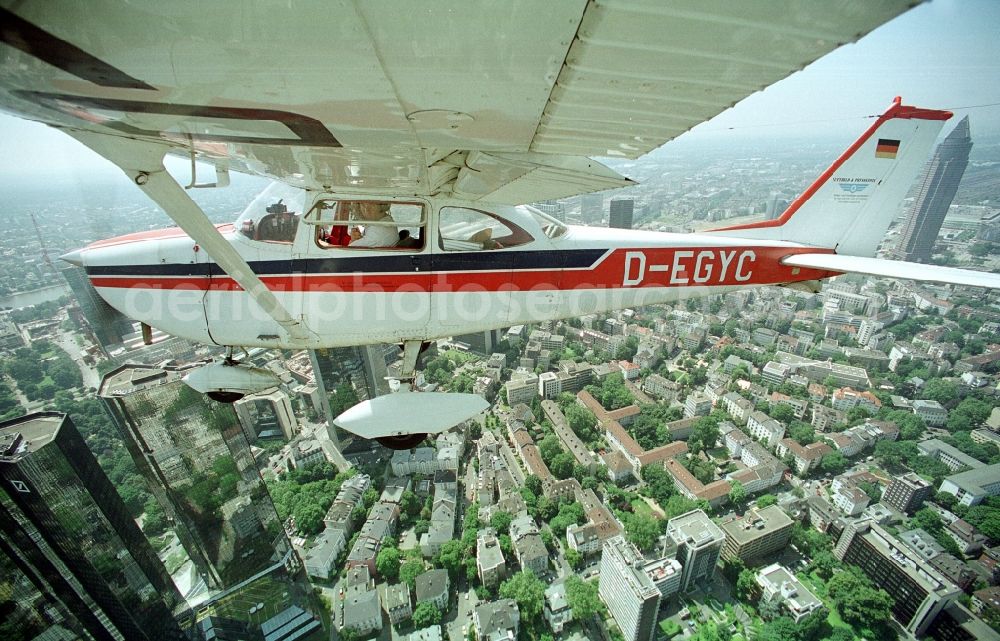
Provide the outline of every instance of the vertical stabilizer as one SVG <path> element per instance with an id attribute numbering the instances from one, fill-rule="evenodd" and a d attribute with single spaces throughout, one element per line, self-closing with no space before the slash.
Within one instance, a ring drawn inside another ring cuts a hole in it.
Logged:
<path id="1" fill-rule="evenodd" d="M 742 238 L 783 240 L 825 248 L 834 248 L 838 254 L 857 256 L 873 256 L 898 210 L 899 205 L 923 166 L 944 122 L 952 116 L 951 112 L 904 106 L 897 97 L 892 106 L 775 220 L 723 228 L 711 233 Z"/>

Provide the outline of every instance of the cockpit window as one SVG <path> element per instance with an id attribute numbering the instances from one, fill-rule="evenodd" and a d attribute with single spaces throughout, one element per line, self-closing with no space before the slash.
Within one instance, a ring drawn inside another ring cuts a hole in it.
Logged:
<path id="1" fill-rule="evenodd" d="M 244 236 L 256 241 L 286 244 L 291 244 L 294 240 L 306 199 L 306 191 L 281 183 L 274 183 L 263 191 L 244 211 L 235 223 L 236 229 Z"/>
<path id="2" fill-rule="evenodd" d="M 390 201 L 360 200 L 319 200 L 306 217 L 307 223 L 316 227 L 316 244 L 323 249 L 339 248 L 348 249 L 402 249 L 419 250 L 424 247 L 425 218 L 423 205 L 419 203 Z"/>
<path id="3" fill-rule="evenodd" d="M 534 240 L 530 234 L 515 224 L 492 213 L 460 207 L 443 207 L 440 213 L 439 241 L 440 247 L 446 251 L 474 251 L 504 249 L 525 244 Z"/>
<path id="4" fill-rule="evenodd" d="M 522 207 L 529 212 L 539 226 L 541 227 L 547 238 L 556 238 L 562 235 L 567 231 L 567 227 L 561 222 L 536 208 L 529 205 L 523 205 Z"/>

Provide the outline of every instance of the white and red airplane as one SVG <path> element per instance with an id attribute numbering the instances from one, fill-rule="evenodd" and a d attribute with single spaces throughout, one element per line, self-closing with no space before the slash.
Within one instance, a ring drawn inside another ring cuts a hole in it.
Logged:
<path id="1" fill-rule="evenodd" d="M 411 381 L 421 344 L 440 337 L 769 285 L 819 290 L 820 280 L 848 272 L 987 287 L 1000 287 L 998 275 L 872 258 L 950 112 L 902 105 L 898 98 L 777 220 L 688 234 L 568 226 L 523 203 L 632 184 L 587 156 L 635 158 L 905 10 L 911 2 L 844 2 L 833 6 L 786 3 L 738 4 L 570 1 L 540 7 L 534 2 L 432 2 L 406 12 L 390 0 L 196 11 L 164 8 L 159 15 L 114 3 L 17 3 L 0 0 L 0 49 L 7 72 L 0 78 L 0 106 L 15 114 L 54 125 L 115 163 L 180 226 L 176 229 L 123 236 L 90 245 L 63 258 L 86 269 L 95 288 L 113 307 L 148 326 L 195 341 L 233 347 L 315 348 L 396 341 L 404 345 L 403 383 Z M 402 448 L 481 411 L 486 403 L 474 395 L 397 393 L 367 401 L 338 417 L 338 426 Z M 167 152 L 191 157 L 194 188 L 196 159 L 216 164 L 218 184 L 226 184 L 230 167 L 281 180 L 253 203 L 233 225 L 215 227 L 162 165 Z M 189 384 L 226 401 L 274 384 L 272 377 L 229 359 L 192 374 Z"/>

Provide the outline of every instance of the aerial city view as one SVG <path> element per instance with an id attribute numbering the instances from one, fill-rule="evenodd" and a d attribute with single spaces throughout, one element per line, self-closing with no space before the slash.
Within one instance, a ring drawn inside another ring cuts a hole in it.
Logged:
<path id="1" fill-rule="evenodd" d="M 693 116 L 665 141 L 706 120 L 705 128 L 635 153 L 584 153 L 611 133 L 538 129 L 527 174 L 517 153 L 446 146 L 475 117 L 415 110 L 404 117 L 432 161 L 407 175 L 402 142 L 379 149 L 371 166 L 346 125 L 335 146 L 316 132 L 336 121 L 274 109 L 264 126 L 235 107 L 196 108 L 172 97 L 177 113 L 134 101 L 132 82 L 165 83 L 152 56 L 143 81 L 125 74 L 127 55 L 88 42 L 54 14 L 1 5 L 0 60 L 0 111 L 58 126 L 75 138 L 0 113 L 0 129 L 23 160 L 0 165 L 4 233 L 0 240 L 0 641 L 875 641 L 1000 641 L 1000 169 L 1000 103 L 971 93 L 952 103 L 898 101 L 875 115 L 769 123 L 766 106 Z M 953 4 L 937 2 L 821 27 L 850 41 L 882 24 L 888 48 L 908 29 L 928 29 Z M 84 79 L 109 92 L 101 98 L 42 97 L 89 123 L 78 127 L 23 106 L 25 77 L 77 95 Z M 607 41 L 622 7 L 593 2 L 572 14 L 582 40 Z M 791 58 L 761 63 L 780 78 L 833 48 L 811 44 Z M 174 144 L 164 170 L 145 163 L 149 130 Z M 163 121 L 178 114 L 215 123 L 181 141 Z M 975 5 L 983 23 L 968 31 L 974 43 L 1000 25 L 1000 8 Z M 370 35 L 388 77 L 399 54 L 376 29 Z M 727 13 L 698 24 L 734 20 L 750 31 L 760 26 Z M 97 129 L 108 124 L 129 143 L 104 141 Z M 369 104 L 384 140 L 397 134 Z M 44 174 L 39 158 L 56 151 L 53 175 Z M 652 112 L 656 99 L 644 96 L 629 106 Z M 531 39 L 556 26 L 552 17 L 533 28 Z M 559 74 L 568 101 L 579 86 Z M 303 140 L 276 138 L 278 123 Z M 36 73 L 32 55 L 58 71 Z M 575 162 L 601 155 L 600 170 Z M 390 36 L 403 23 L 381 16 Z M 414 87 L 396 83 L 401 104 Z M 216 155 L 228 144 L 232 169 Z"/>

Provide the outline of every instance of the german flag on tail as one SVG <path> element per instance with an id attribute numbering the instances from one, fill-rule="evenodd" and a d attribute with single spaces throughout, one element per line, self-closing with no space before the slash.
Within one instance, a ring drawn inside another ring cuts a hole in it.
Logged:
<path id="1" fill-rule="evenodd" d="M 887 139 L 880 139 L 878 141 L 875 152 L 875 156 L 878 158 L 895 159 L 898 153 L 900 142 L 899 140 Z"/>

